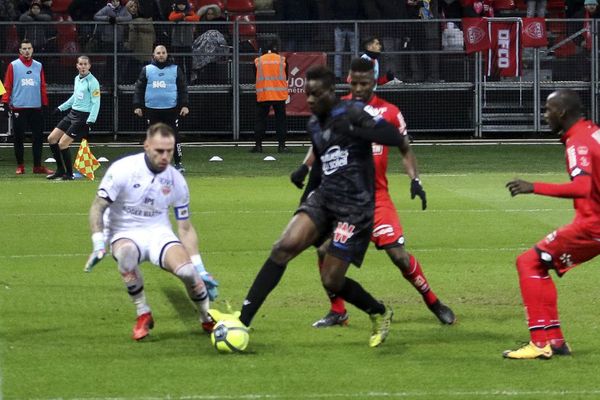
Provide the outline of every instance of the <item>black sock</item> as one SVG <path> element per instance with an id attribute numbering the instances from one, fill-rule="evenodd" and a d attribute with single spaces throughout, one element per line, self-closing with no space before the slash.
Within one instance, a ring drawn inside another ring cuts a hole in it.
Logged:
<path id="1" fill-rule="evenodd" d="M 61 151 L 60 151 L 58 143 L 54 144 L 50 144 L 49 146 L 54 158 L 55 158 L 56 163 L 57 167 L 56 173 L 60 175 L 64 174 L 64 165 L 62 160 Z"/>
<path id="2" fill-rule="evenodd" d="M 73 173 L 73 161 L 72 163 L 70 148 L 66 147 L 68 148 L 61 150 L 62 160 L 63 158 L 66 174 L 72 177 Z"/>
<path id="3" fill-rule="evenodd" d="M 280 265 L 276 263 L 269 258 L 265 263 L 257 275 L 247 295 L 241 310 L 240 322 L 249 327 L 252 320 L 268 295 L 278 284 L 286 269 L 286 265 Z"/>
<path id="4" fill-rule="evenodd" d="M 383 314 L 385 311 L 385 306 L 374 298 L 357 282 L 351 279 L 346 277 L 345 282 L 341 290 L 336 294 L 342 297 L 347 301 L 368 314 Z"/>

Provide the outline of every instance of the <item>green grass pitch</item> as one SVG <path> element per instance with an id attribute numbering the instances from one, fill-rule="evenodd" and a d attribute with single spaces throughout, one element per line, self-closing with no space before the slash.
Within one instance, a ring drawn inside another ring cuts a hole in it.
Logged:
<path id="1" fill-rule="evenodd" d="M 314 250 L 309 250 L 291 262 L 282 281 L 254 319 L 248 352 L 240 355 L 218 355 L 200 329 L 195 312 L 178 280 L 148 263 L 142 266 L 147 294 L 157 324 L 148 339 L 137 344 L 130 337 L 135 314 L 111 257 L 106 259 L 89 275 L 81 270 L 91 247 L 86 215 L 98 182 L 49 182 L 30 173 L 16 178 L 11 148 L 0 148 L 0 399 L 140 399 L 485 399 L 494 398 L 543 399 L 554 398 L 585 399 L 600 398 L 598 261 L 593 261 L 556 280 L 564 331 L 574 350 L 574 356 L 546 361 L 514 361 L 502 359 L 501 352 L 528 339 L 514 265 L 514 257 L 573 216 L 570 201 L 533 196 L 511 197 L 503 185 L 516 175 L 528 180 L 565 181 L 563 148 L 558 145 L 523 146 L 501 145 L 497 146 L 415 146 L 430 207 L 422 212 L 418 200 L 409 200 L 409 181 L 401 170 L 398 152 L 391 152 L 389 183 L 405 229 L 407 247 L 420 261 L 434 291 L 457 313 L 458 323 L 451 327 L 440 325 L 417 294 L 381 252 L 371 247 L 361 270 L 352 267 L 349 274 L 396 310 L 389 338 L 379 349 L 368 348 L 369 320 L 351 305 L 349 327 L 315 330 L 310 324 L 327 312 L 328 302 L 319 283 Z M 237 310 L 271 247 L 292 215 L 301 192 L 289 183 L 289 174 L 302 160 L 305 148 L 276 157 L 277 161 L 263 163 L 261 155 L 249 154 L 246 148 L 202 148 L 185 148 L 194 223 L 200 235 L 202 252 L 207 268 L 221 281 L 221 295 L 215 306 L 222 309 L 227 299 Z M 93 147 L 95 154 L 113 159 L 119 154 L 140 149 Z M 212 155 L 221 155 L 223 163 L 208 163 Z"/>

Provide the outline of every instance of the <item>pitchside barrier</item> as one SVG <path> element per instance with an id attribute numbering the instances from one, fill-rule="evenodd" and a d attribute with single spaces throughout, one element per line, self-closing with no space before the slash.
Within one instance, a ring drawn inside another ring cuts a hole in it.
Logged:
<path id="1" fill-rule="evenodd" d="M 526 24 L 519 18 L 498 18 L 486 20 L 479 28 L 460 20 L 315 21 L 305 22 L 254 21 L 251 17 L 236 17 L 227 22 L 181 23 L 77 23 L 70 21 L 47 23 L 28 23 L 0 22 L 0 71 L 3 77 L 7 65 L 16 58 L 20 38 L 29 38 L 34 44 L 34 58 L 44 64 L 51 110 L 71 95 L 77 54 L 85 54 L 91 57 L 93 73 L 101 83 L 102 97 L 100 115 L 94 128 L 95 134 L 124 139 L 126 135 L 140 137 L 146 122 L 134 115 L 132 102 L 135 82 L 143 66 L 151 60 L 152 43 L 165 44 L 175 61 L 184 71 L 189 83 L 190 115 L 180 121 L 180 129 L 186 140 L 199 141 L 214 139 L 251 140 L 253 131 L 255 104 L 253 59 L 273 40 L 279 43 L 281 51 L 288 59 L 290 101 L 287 108 L 290 139 L 303 134 L 308 114 L 304 94 L 305 72 L 312 65 L 327 64 L 339 79 L 336 91 L 341 95 L 349 90 L 346 78 L 351 59 L 362 54 L 362 42 L 373 36 L 379 37 L 385 47 L 380 62 L 380 74 L 394 79 L 377 87 L 377 94 L 400 107 L 412 133 L 439 133 L 449 136 L 467 133 L 475 137 L 491 137 L 497 132 L 547 132 L 543 116 L 543 104 L 547 95 L 558 88 L 573 88 L 581 94 L 589 117 L 598 119 L 598 20 L 548 19 L 536 25 Z M 545 27 L 547 43 L 533 48 L 521 48 L 520 38 L 540 39 Z M 60 119 L 47 111 L 46 130 L 50 130 Z M 485 44 L 492 49 L 466 54 L 464 38 L 469 50 Z M 5 118 L 0 118 L 0 132 L 7 132 L 9 125 Z M 274 122 L 269 120 L 268 133 L 274 134 Z"/>

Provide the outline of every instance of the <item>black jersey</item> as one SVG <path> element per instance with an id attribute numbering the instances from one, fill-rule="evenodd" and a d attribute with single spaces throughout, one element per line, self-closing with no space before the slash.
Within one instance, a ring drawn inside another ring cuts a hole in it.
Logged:
<path id="1" fill-rule="evenodd" d="M 352 127 L 365 128 L 369 129 L 374 126 L 374 120 L 372 116 L 363 110 L 365 104 L 355 101 L 340 101 L 333 109 L 329 117 L 322 123 L 313 115 L 308 122 L 308 130 L 310 134 L 314 152 L 317 158 L 316 167 L 321 167 L 321 180 L 318 189 L 327 201 L 336 203 L 341 206 L 362 208 L 367 212 L 372 212 L 374 205 L 374 170 L 372 154 L 371 140 L 358 137 L 349 132 Z M 345 118 L 349 119 L 352 126 L 348 124 L 336 124 L 336 119 Z M 347 129 L 348 131 L 335 131 L 340 129 Z"/>

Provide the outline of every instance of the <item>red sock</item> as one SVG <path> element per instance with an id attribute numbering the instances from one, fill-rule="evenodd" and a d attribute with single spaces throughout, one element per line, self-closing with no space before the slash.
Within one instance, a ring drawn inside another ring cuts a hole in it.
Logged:
<path id="1" fill-rule="evenodd" d="M 328 291 L 327 290 L 327 294 L 330 300 L 331 306 L 331 311 L 340 314 L 342 314 L 346 312 L 345 303 L 344 299 L 342 297 Z M 318 264 L 319 270 L 321 270 L 323 266 L 322 264 L 323 260 L 319 259 Z"/>
<path id="2" fill-rule="evenodd" d="M 544 305 L 548 319 L 545 329 L 547 338 L 553 346 L 559 347 L 563 345 L 565 341 L 560 325 L 560 322 L 558 314 L 557 299 L 557 291 L 554 283 L 551 277 L 549 275 L 548 279 L 543 280 L 544 288 Z"/>
<path id="3" fill-rule="evenodd" d="M 409 254 L 409 272 L 402 271 L 404 278 L 411 283 L 416 290 L 422 295 L 424 300 L 427 305 L 431 305 L 435 303 L 438 299 L 434 292 L 431 289 L 425 276 L 424 275 L 420 264 L 412 254 Z"/>
<path id="4" fill-rule="evenodd" d="M 544 347 L 548 341 L 545 328 L 548 323 L 549 318 L 547 316 L 544 299 L 548 290 L 547 282 L 550 278 L 545 267 L 541 263 L 538 255 L 534 249 L 530 249 L 519 256 L 516 261 L 522 298 L 525 309 L 531 341 L 538 347 Z"/>

